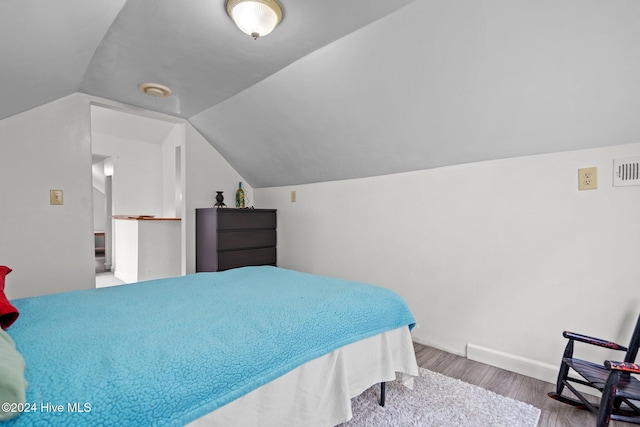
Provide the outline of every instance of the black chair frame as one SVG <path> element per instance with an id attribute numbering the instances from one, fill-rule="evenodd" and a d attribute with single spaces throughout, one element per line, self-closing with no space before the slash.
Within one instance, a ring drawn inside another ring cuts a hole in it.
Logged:
<path id="1" fill-rule="evenodd" d="M 568 341 L 564 351 L 556 385 L 556 391 L 548 393 L 549 397 L 580 409 L 588 410 L 595 414 L 597 427 L 606 427 L 612 419 L 636 424 L 640 424 L 640 380 L 631 374 L 640 374 L 640 366 L 634 363 L 640 346 L 640 316 L 639 316 L 628 347 L 609 341 L 567 331 L 562 334 Z M 602 365 L 573 357 L 575 341 L 626 353 L 622 362 L 605 361 Z M 576 388 L 575 383 L 596 389 L 601 393 L 600 404 L 592 403 L 584 394 Z M 570 397 L 562 394 L 566 386 L 577 398 Z M 570 370 L 577 372 L 582 378 L 569 376 Z"/>

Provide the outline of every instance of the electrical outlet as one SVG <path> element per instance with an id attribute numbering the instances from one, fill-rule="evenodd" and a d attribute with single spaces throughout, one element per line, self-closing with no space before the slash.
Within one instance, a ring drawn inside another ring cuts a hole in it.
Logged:
<path id="1" fill-rule="evenodd" d="M 578 170 L 578 190 L 592 190 L 597 189 L 597 167 L 591 167 L 589 168 L 583 168 Z"/>
<path id="2" fill-rule="evenodd" d="M 52 190 L 54 189 L 50 190 L 50 204 L 53 205 L 63 205 L 63 190 Z"/>
<path id="3" fill-rule="evenodd" d="M 290 199 L 292 203 L 295 202 L 296 202 L 296 191 L 291 191 L 291 199 Z"/>

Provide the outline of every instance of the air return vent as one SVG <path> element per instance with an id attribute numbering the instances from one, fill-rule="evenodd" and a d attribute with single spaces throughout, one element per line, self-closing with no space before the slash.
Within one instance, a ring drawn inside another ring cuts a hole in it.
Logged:
<path id="1" fill-rule="evenodd" d="M 635 186 L 640 185 L 640 157 L 636 157 L 634 158 L 620 159 L 614 160 L 614 173 L 613 186 Z"/>

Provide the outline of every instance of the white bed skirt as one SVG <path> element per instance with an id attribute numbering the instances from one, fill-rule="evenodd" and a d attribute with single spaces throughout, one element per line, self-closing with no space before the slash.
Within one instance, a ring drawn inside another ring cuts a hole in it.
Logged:
<path id="1" fill-rule="evenodd" d="M 375 384 L 396 379 L 396 372 L 408 374 L 405 384 L 411 388 L 413 376 L 418 376 L 418 369 L 409 328 L 404 326 L 395 330 L 374 336 L 342 347 L 305 364 L 240 398 L 188 424 L 191 427 L 216 426 L 235 427 L 286 427 L 323 427 L 334 426 L 352 418 L 351 399 Z"/>

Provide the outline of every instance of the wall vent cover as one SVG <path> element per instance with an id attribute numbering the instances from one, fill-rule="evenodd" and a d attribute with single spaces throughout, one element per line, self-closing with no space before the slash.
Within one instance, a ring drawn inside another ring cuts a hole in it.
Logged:
<path id="1" fill-rule="evenodd" d="M 635 186 L 640 185 L 640 157 L 633 157 L 635 158 L 618 159 L 614 160 L 614 176 L 613 183 L 614 187 L 621 186 Z"/>

